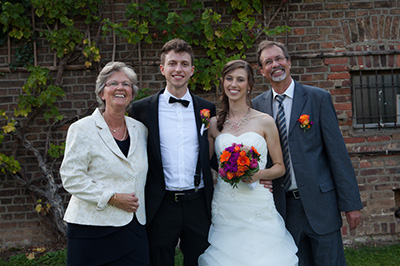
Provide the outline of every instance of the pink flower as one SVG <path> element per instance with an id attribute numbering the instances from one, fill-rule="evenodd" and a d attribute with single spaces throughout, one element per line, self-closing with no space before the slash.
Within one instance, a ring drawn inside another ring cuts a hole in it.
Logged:
<path id="1" fill-rule="evenodd" d="M 258 165 L 258 160 L 255 158 L 253 158 L 250 163 L 250 168 L 256 168 Z"/>
<path id="2" fill-rule="evenodd" d="M 219 171 L 220 176 L 222 177 L 226 177 L 226 173 L 224 169 L 222 168 L 220 168 Z"/>

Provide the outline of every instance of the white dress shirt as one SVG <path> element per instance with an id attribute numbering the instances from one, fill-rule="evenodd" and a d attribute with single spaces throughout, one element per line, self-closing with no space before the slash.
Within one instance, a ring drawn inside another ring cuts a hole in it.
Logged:
<path id="1" fill-rule="evenodd" d="M 286 95 L 286 96 L 283 101 L 283 105 L 285 114 L 285 117 L 287 132 L 289 135 L 289 130 L 291 114 L 293 102 L 294 90 L 294 84 L 293 79 L 291 79 L 291 83 L 287 89 L 282 95 Z M 297 189 L 297 185 L 293 168 L 292 163 L 290 151 L 290 145 L 288 144 L 289 157 L 290 169 L 291 181 L 291 185 L 288 190 L 292 190 Z M 272 91 L 273 95 L 273 113 L 275 121 L 278 111 L 279 104 L 275 97 L 280 94 L 275 92 L 274 88 Z"/>
<path id="2" fill-rule="evenodd" d="M 166 189 L 173 191 L 194 189 L 194 177 L 196 169 L 199 151 L 199 147 L 196 123 L 194 113 L 194 108 L 192 98 L 188 91 L 181 99 L 190 101 L 189 107 L 185 107 L 179 103 L 169 104 L 169 98 L 174 97 L 166 88 L 164 93 L 159 96 L 159 119 L 160 141 L 160 145 L 163 169 L 165 179 Z M 200 188 L 205 186 L 201 178 Z"/>

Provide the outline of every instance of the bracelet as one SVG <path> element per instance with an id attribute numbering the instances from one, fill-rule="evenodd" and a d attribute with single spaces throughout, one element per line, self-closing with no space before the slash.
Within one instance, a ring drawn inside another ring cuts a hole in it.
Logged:
<path id="1" fill-rule="evenodd" d="M 114 193 L 113 198 L 115 201 L 117 198 L 117 193 Z"/>

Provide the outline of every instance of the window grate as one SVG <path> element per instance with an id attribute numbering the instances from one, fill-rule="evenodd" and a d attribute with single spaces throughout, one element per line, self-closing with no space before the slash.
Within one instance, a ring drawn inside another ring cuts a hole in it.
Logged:
<path id="1" fill-rule="evenodd" d="M 351 72 L 352 85 L 353 101 L 354 127 L 364 129 L 377 129 L 381 130 L 385 128 L 399 128 L 400 120 L 400 70 L 390 69 L 392 70 L 359 71 Z"/>

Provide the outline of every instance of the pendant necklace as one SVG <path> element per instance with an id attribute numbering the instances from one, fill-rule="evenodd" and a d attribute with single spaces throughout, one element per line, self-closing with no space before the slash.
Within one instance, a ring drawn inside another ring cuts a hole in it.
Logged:
<path id="1" fill-rule="evenodd" d="M 110 127 L 104 117 L 104 113 L 103 116 L 103 117 L 110 130 L 114 133 L 115 133 L 120 129 L 114 129 Z M 124 136 L 122 140 L 124 140 L 125 139 L 127 130 L 125 126 L 125 120 L 124 123 L 123 128 L 125 128 L 125 131 Z"/>
<path id="2" fill-rule="evenodd" d="M 235 132 L 237 132 L 242 129 L 243 129 L 246 124 L 247 124 L 250 113 L 250 108 L 249 108 L 246 115 L 238 121 L 233 121 L 229 120 L 229 116 L 227 113 L 226 119 L 224 123 L 224 125 L 228 125 L 226 126 L 231 130 Z"/>

